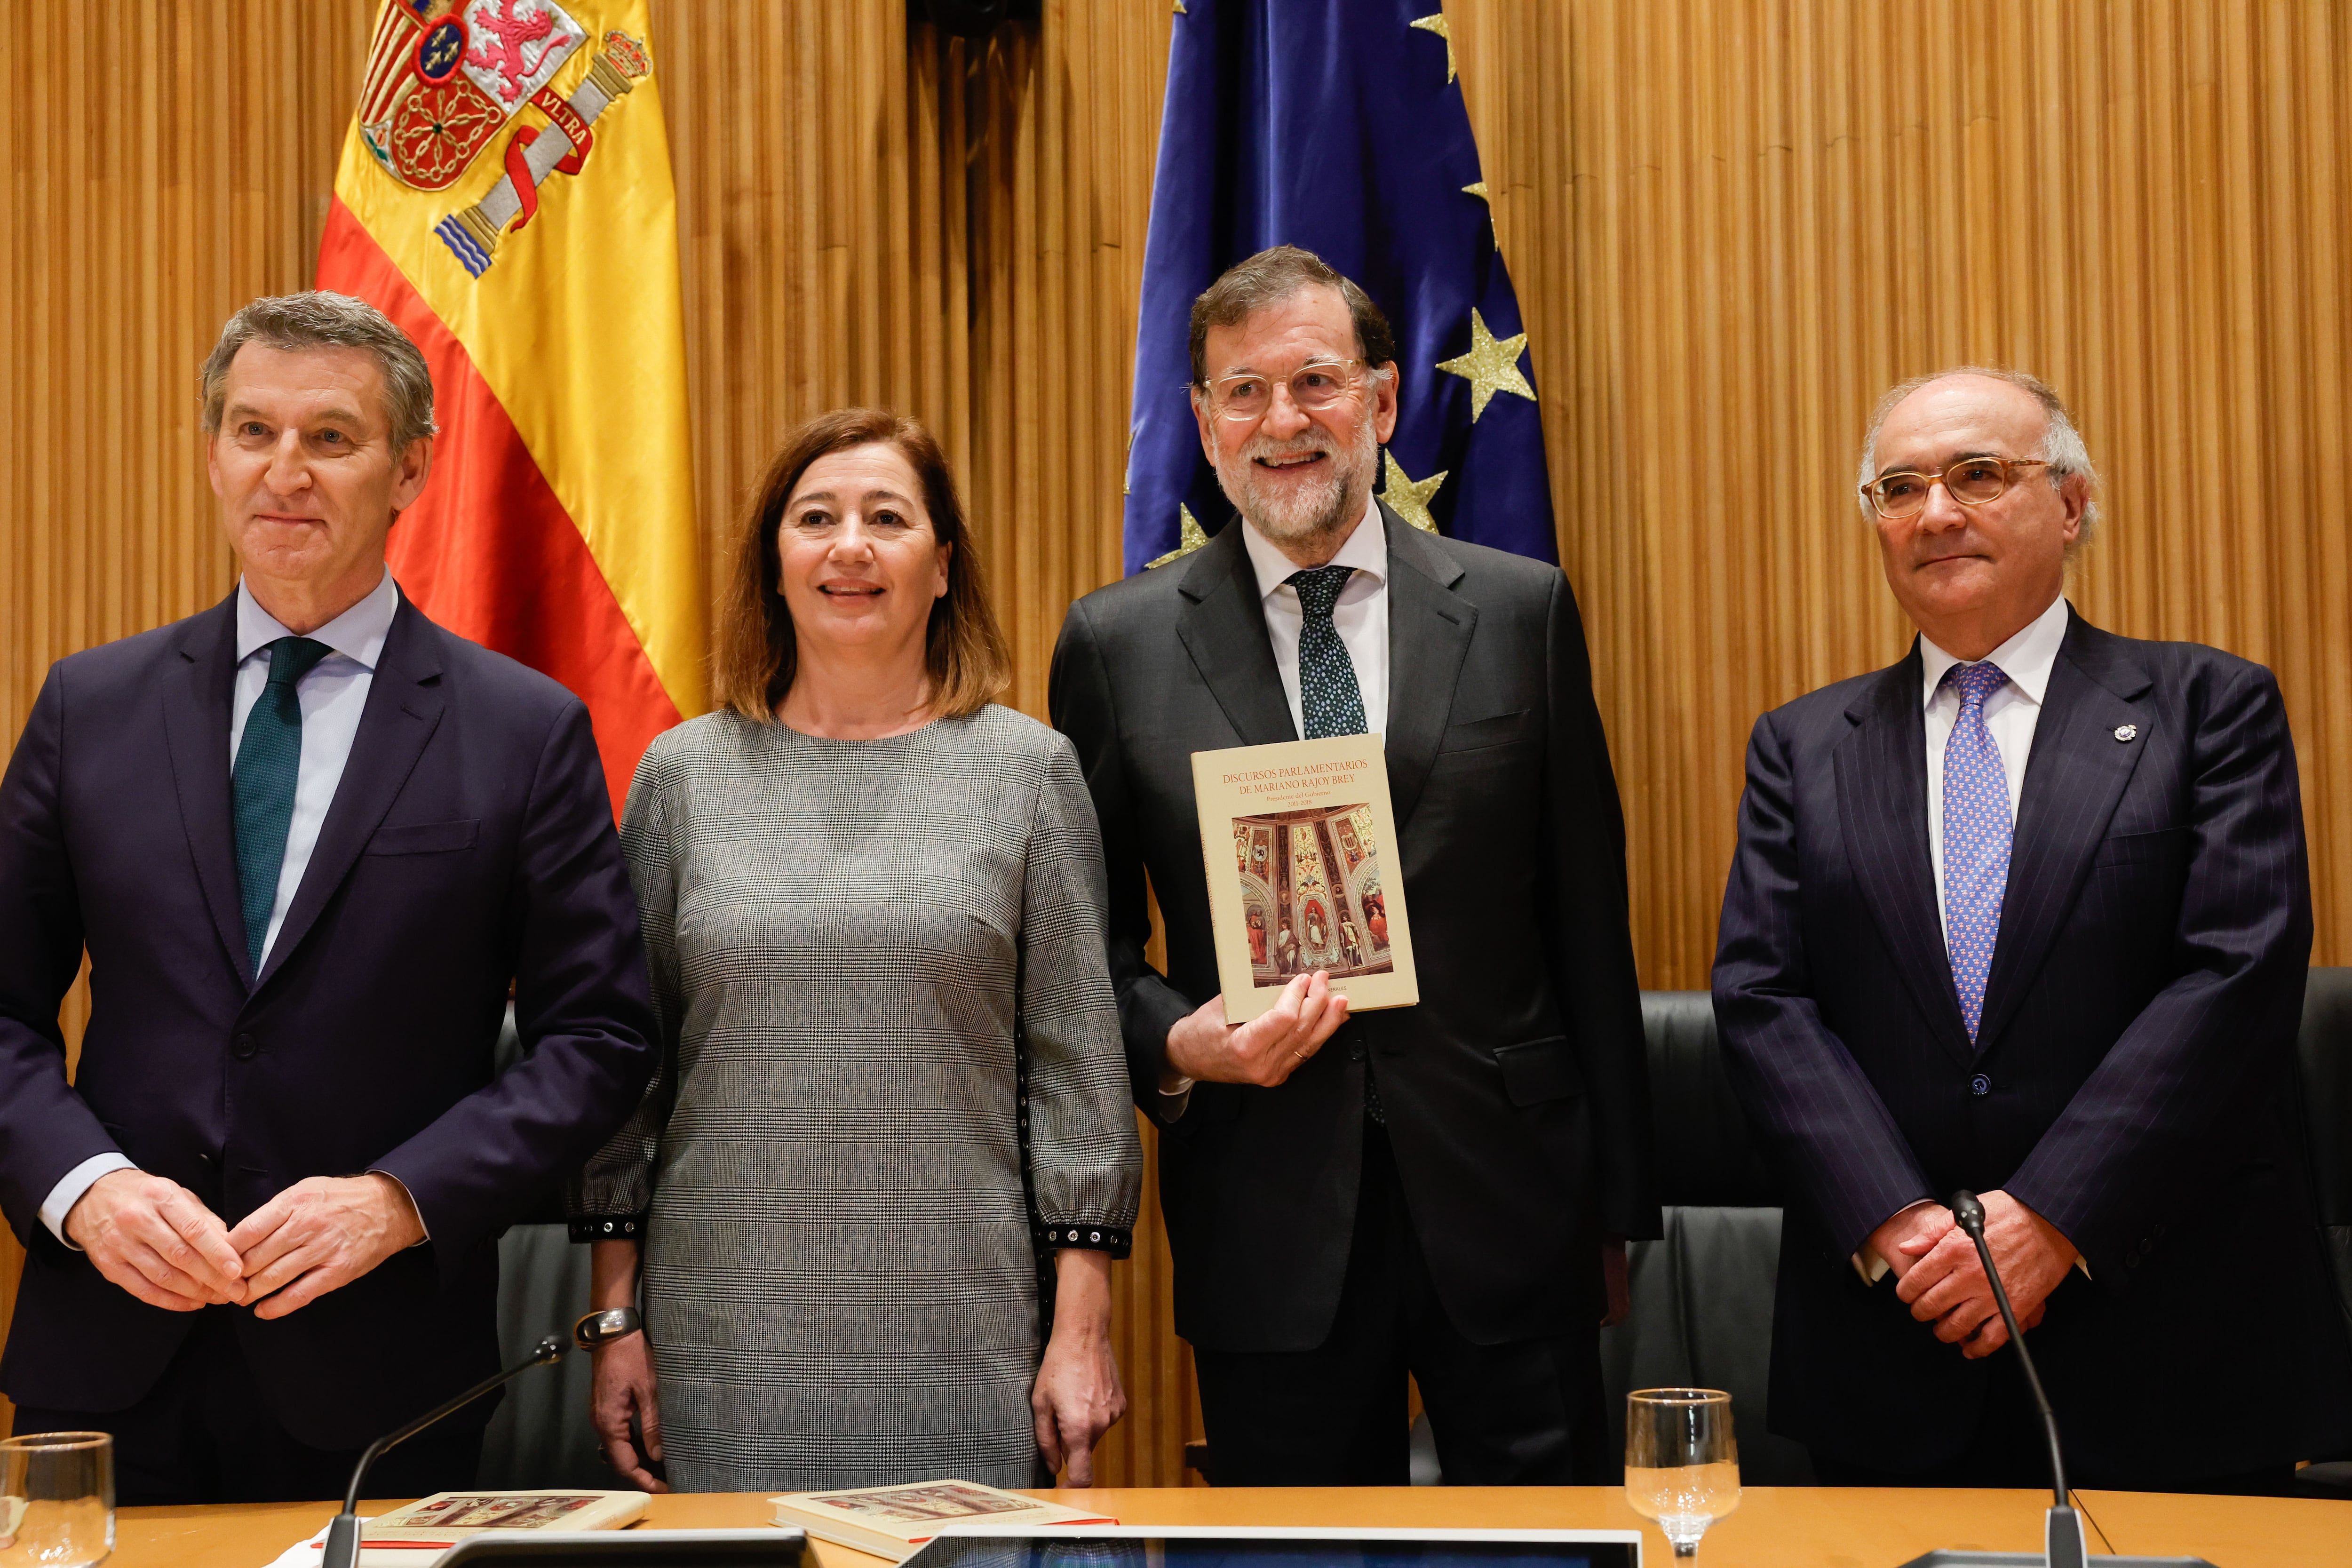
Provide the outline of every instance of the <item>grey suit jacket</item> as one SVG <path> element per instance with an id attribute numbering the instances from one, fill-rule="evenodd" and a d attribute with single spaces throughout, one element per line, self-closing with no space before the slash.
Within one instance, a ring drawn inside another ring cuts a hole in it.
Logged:
<path id="1" fill-rule="evenodd" d="M 1345 1272 L 1360 1161 L 1366 1058 L 1374 1059 L 1391 1140 L 1436 1286 L 1454 1323 L 1479 1342 L 1499 1342 L 1592 1325 L 1603 1306 L 1598 1252 L 1603 1233 L 1654 1237 L 1659 1228 L 1638 993 L 1627 922 L 1622 821 L 1573 595 L 1557 567 L 1417 531 L 1388 511 L 1391 694 L 1382 723 L 1422 995 L 1419 1006 L 1360 1015 L 1278 1089 L 1203 1083 L 1161 1140 L 1162 1201 L 1176 1261 L 1176 1328 L 1199 1347 L 1240 1352 L 1307 1350 L 1328 1331 Z M 1111 890 L 1111 965 L 1139 1105 L 1156 1114 L 1166 1037 L 1173 1024 L 1219 991 L 1190 762 L 1192 752 L 1296 739 L 1239 527 L 1230 524 L 1192 556 L 1101 589 L 1072 606 L 1053 663 L 1053 719 L 1076 744 L 1102 824 Z M 1148 964 L 1147 880 L 1166 922 L 1168 971 Z"/>

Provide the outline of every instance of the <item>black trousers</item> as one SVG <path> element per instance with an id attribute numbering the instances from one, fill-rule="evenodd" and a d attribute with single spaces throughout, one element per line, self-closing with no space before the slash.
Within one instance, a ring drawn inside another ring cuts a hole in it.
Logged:
<path id="1" fill-rule="evenodd" d="M 14 1426 L 18 1435 L 69 1430 L 102 1430 L 114 1436 L 117 1502 L 123 1506 L 340 1500 L 362 1448 L 319 1449 L 301 1443 L 284 1430 L 255 1383 L 239 1344 L 231 1314 L 244 1308 L 210 1307 L 148 1395 L 125 1410 L 106 1412 L 18 1407 Z M 386 1454 L 372 1468 L 362 1495 L 372 1498 L 405 1498 L 474 1486 L 481 1449 L 483 1415 L 468 1411 L 451 1419 L 472 1422 L 455 1430 L 433 1428 Z"/>
<path id="2" fill-rule="evenodd" d="M 1438 1300 L 1407 1210 L 1385 1131 L 1368 1121 L 1358 1208 L 1342 1294 L 1328 1338 L 1312 1352 L 1265 1353 L 1195 1352 L 1213 1482 L 1245 1486 L 1402 1485 L 1409 1481 L 1407 1373 L 1418 1383 L 1447 1484 L 1599 1484 L 1617 1479 L 1607 1448 L 1596 1324 L 1552 1337 L 1494 1345 L 1473 1344 L 1454 1329 Z"/>
<path id="3" fill-rule="evenodd" d="M 1988 1391 L 1974 1430 L 1959 1453 L 1922 1471 L 1888 1471 L 1811 1450 L 1817 1482 L 1826 1486 L 2047 1489 L 2051 1483 L 2046 1431 L 2034 1406 L 2017 1355 L 2007 1348 L 1990 1358 Z M 2142 1490 L 2242 1495 L 2286 1495 L 2294 1490 L 2292 1463 L 2242 1474 L 2188 1479 L 2156 1479 L 2078 1466 L 2068 1456 L 2067 1479 L 2070 1488 L 2108 1490 Z M 2060 1411 L 2061 1438 L 2064 1436 L 2063 1412 Z"/>

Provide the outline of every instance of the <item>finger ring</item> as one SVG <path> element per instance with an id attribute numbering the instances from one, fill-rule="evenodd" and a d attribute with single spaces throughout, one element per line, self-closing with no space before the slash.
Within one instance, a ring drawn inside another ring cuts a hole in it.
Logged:
<path id="1" fill-rule="evenodd" d="M 1302 1060 L 1306 1059 L 1308 1054 L 1306 1049 L 1302 1048 L 1294 1053 L 1297 1059 Z"/>

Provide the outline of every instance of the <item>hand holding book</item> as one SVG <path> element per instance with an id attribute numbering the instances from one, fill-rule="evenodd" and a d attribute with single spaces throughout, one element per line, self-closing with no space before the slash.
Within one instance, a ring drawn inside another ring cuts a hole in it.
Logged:
<path id="1" fill-rule="evenodd" d="M 1176 1024 L 1169 1033 L 1161 1087 L 1167 1093 L 1177 1090 L 1169 1075 L 1199 1081 L 1240 1083 L 1269 1088 L 1278 1086 L 1317 1052 L 1349 1016 L 1349 998 L 1331 991 L 1326 972 L 1292 976 L 1271 1008 L 1245 1024 L 1227 1026 L 1224 998 L 1217 995 Z"/>

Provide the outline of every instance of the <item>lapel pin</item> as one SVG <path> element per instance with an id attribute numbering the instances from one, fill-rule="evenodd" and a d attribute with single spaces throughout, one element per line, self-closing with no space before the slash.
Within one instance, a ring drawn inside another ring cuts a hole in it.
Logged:
<path id="1" fill-rule="evenodd" d="M 2116 728 L 2113 732 L 2114 739 L 2119 742 L 2129 742 L 2136 739 L 2139 731 L 2137 724 L 2126 723 Z"/>

